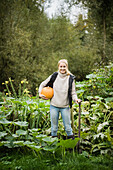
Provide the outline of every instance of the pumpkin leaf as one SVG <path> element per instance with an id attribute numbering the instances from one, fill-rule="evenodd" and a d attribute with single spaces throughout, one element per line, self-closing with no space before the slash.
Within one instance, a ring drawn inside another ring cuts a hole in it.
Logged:
<path id="1" fill-rule="evenodd" d="M 41 150 L 42 149 L 41 146 L 37 146 L 33 145 L 29 144 L 31 145 L 26 145 L 37 152 Z"/>
<path id="2" fill-rule="evenodd" d="M 37 135 L 36 138 L 41 139 L 47 137 L 46 135 L 40 134 L 41 135 Z"/>
<path id="3" fill-rule="evenodd" d="M 20 129 L 16 131 L 16 134 L 20 136 L 21 135 L 26 135 L 27 133 L 28 132 L 21 129 Z"/>
<path id="4" fill-rule="evenodd" d="M 50 144 L 54 143 L 54 142 L 58 141 L 58 138 L 57 138 L 45 137 L 47 138 L 43 138 L 42 140 Z"/>
<path id="5" fill-rule="evenodd" d="M 60 143 L 57 144 L 57 146 L 61 146 L 65 148 L 74 148 L 77 144 L 80 139 L 78 138 L 73 139 L 75 140 L 70 139 L 64 140 L 60 140 Z"/>
<path id="6" fill-rule="evenodd" d="M 4 131 L 2 132 L 0 132 L 0 139 L 8 134 Z"/>
<path id="7" fill-rule="evenodd" d="M 14 141 L 13 144 L 18 145 L 24 146 L 24 141 Z"/>
<path id="8" fill-rule="evenodd" d="M 26 141 L 25 140 L 24 145 L 33 145 L 34 144 L 35 146 L 35 142 Z"/>
<path id="9" fill-rule="evenodd" d="M 4 118 L 0 120 L 0 123 L 3 124 L 7 125 L 12 123 L 12 122 L 7 120 L 7 119 Z"/>
<path id="10" fill-rule="evenodd" d="M 17 125 L 23 127 L 28 126 L 28 122 L 24 121 L 20 121 L 16 122 L 13 122 L 14 125 Z"/>
<path id="11" fill-rule="evenodd" d="M 43 150 L 52 152 L 56 150 L 58 146 L 54 145 L 55 146 L 45 146 L 43 149 Z"/>

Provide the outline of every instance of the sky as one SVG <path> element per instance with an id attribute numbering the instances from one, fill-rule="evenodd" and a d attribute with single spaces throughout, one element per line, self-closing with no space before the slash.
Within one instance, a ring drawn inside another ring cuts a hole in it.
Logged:
<path id="1" fill-rule="evenodd" d="M 86 18 L 87 16 L 87 9 L 85 9 L 80 5 L 73 6 L 69 12 L 68 13 L 68 8 L 66 4 L 62 3 L 65 1 L 63 0 L 52 0 L 51 6 L 45 9 L 45 11 L 48 17 L 51 18 L 56 15 L 59 15 L 61 11 L 62 6 L 65 12 L 67 12 L 67 15 L 73 24 L 77 22 L 78 18 L 79 13 L 80 14 L 83 14 L 83 17 Z M 45 6 L 46 7 L 49 5 L 46 3 Z"/>

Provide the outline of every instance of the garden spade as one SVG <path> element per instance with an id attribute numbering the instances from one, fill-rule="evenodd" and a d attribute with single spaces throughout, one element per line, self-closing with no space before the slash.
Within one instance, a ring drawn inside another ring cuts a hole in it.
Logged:
<path id="1" fill-rule="evenodd" d="M 73 106 L 72 105 L 71 112 L 71 125 L 73 132 L 74 133 L 75 133 L 74 122 L 73 110 Z"/>
<path id="2" fill-rule="evenodd" d="M 80 138 L 80 134 L 81 122 L 81 101 L 79 104 L 79 109 L 78 122 L 78 138 Z M 73 110 L 73 106 L 71 109 L 71 126 L 73 130 L 73 133 L 75 133 L 74 122 Z M 77 144 L 77 150 L 79 154 L 80 152 L 80 139 Z"/>
<path id="3" fill-rule="evenodd" d="M 81 101 L 79 104 L 79 111 L 78 124 L 78 138 L 80 138 L 80 134 L 81 122 Z M 80 139 L 77 144 L 77 150 L 79 154 L 80 152 Z"/>

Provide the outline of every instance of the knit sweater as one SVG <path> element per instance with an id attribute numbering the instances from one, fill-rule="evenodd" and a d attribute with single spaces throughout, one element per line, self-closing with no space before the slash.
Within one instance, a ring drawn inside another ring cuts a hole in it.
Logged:
<path id="1" fill-rule="evenodd" d="M 58 74 L 54 83 L 53 84 L 54 95 L 50 101 L 50 104 L 57 107 L 61 107 L 64 108 L 69 106 L 68 90 L 69 86 L 69 75 L 65 74 L 61 74 L 59 71 Z M 74 102 L 77 98 L 77 95 L 75 89 L 75 81 L 73 81 L 72 86 L 72 99 Z M 41 93 L 42 88 L 46 86 L 46 84 L 50 81 L 51 75 L 48 78 L 40 84 L 39 89 L 39 93 Z"/>

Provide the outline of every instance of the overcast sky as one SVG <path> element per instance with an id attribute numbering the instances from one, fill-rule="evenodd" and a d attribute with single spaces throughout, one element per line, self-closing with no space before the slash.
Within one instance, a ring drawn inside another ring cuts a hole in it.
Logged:
<path id="1" fill-rule="evenodd" d="M 68 13 L 67 15 L 70 19 L 73 24 L 77 22 L 77 19 L 79 14 L 83 14 L 83 17 L 86 18 L 87 14 L 87 10 L 82 7 L 81 5 L 77 5 L 71 8 L 72 9 L 68 12 L 68 8 L 66 4 L 62 3 L 65 1 L 63 0 L 52 0 L 51 6 L 45 10 L 45 11 L 50 19 L 51 18 L 53 17 L 51 16 L 59 15 L 61 11 L 62 6 L 66 13 L 67 11 Z M 47 3 L 46 6 L 48 5 Z"/>

